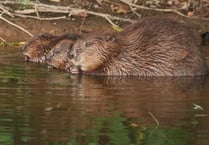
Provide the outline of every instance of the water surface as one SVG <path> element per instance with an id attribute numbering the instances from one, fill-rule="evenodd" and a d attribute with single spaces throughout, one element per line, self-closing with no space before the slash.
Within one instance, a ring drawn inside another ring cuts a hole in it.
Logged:
<path id="1" fill-rule="evenodd" d="M 192 78 L 188 77 L 174 78 L 130 78 L 81 76 L 73 75 L 62 71 L 54 70 L 49 70 L 43 65 L 24 62 L 19 48 L 0 48 L 0 144 L 5 145 L 111 145 L 205 145 L 209 144 L 209 77 L 200 77 Z"/>

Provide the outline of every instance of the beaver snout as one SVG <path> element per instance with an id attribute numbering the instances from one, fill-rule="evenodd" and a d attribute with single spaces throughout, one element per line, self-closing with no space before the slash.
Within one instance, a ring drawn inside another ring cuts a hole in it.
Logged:
<path id="1" fill-rule="evenodd" d="M 80 74 L 81 72 L 80 67 L 76 66 L 74 66 L 70 68 L 71 75 L 72 74 Z"/>
<path id="2" fill-rule="evenodd" d="M 25 52 L 23 52 L 24 57 L 24 61 L 26 61 L 26 62 L 30 61 L 31 57 L 31 55 L 29 53 Z"/>
<path id="3" fill-rule="evenodd" d="M 27 62 L 31 59 L 30 58 L 29 56 L 24 56 L 24 61 Z"/>

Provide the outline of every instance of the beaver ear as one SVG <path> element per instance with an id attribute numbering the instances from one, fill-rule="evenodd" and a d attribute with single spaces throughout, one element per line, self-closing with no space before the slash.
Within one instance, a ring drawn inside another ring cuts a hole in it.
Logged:
<path id="1" fill-rule="evenodd" d="M 107 36 L 107 41 L 110 42 L 115 42 L 116 40 L 116 36 L 112 35 L 108 35 L 110 36 Z"/>

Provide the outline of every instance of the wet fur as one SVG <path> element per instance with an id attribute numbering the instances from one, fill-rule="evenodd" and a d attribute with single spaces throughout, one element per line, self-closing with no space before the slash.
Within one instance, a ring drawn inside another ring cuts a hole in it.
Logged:
<path id="1" fill-rule="evenodd" d="M 78 35 L 75 37 L 68 37 L 65 39 L 59 41 L 50 51 L 47 56 L 47 62 L 48 66 L 52 67 L 53 68 L 64 70 L 69 70 L 72 65 L 73 64 L 69 61 L 67 56 L 68 52 L 71 48 L 75 41 L 81 37 Z"/>
<path id="2" fill-rule="evenodd" d="M 48 53 L 57 42 L 59 38 L 59 36 L 57 36 L 50 34 L 46 33 L 42 33 L 34 36 L 30 39 L 28 41 L 23 47 L 22 50 L 22 52 L 25 57 L 25 61 L 29 61 L 33 62 L 44 63 L 46 59 L 46 56 Z"/>
<path id="3" fill-rule="evenodd" d="M 92 36 L 85 39 L 78 40 L 74 45 L 72 51 L 69 52 L 72 53 L 68 55 L 71 56 L 73 63 L 79 67 L 81 67 L 81 71 L 82 70 L 86 72 L 91 72 L 102 65 L 106 60 L 109 57 L 113 54 L 116 49 L 114 49 L 119 47 L 119 43 L 112 39 L 115 39 L 114 36 L 105 35 L 103 36 L 98 37 L 96 36 Z M 80 64 L 85 64 L 83 65 L 78 65 Z"/>
<path id="4" fill-rule="evenodd" d="M 101 75 L 123 75 L 127 76 L 131 75 L 140 76 L 189 76 L 206 75 L 209 71 L 200 47 L 191 31 L 182 24 L 173 20 L 166 18 L 149 18 L 140 20 L 139 22 L 129 26 L 122 32 L 109 36 L 114 37 L 114 41 L 104 41 L 103 36 L 95 36 L 86 38 L 75 43 L 72 50 L 73 54 L 72 61 L 83 73 Z M 86 44 L 90 42 L 94 45 L 87 47 L 83 44 Z"/>
<path id="5" fill-rule="evenodd" d="M 25 61 L 27 61 L 39 63 L 46 63 L 46 58 L 50 50 L 60 41 L 64 39 L 77 39 L 78 36 L 75 34 L 65 34 L 58 36 L 59 35 L 54 35 L 47 33 L 44 33 L 33 36 L 30 40 L 29 38 L 28 42 L 22 47 L 22 52 L 25 58 Z"/>

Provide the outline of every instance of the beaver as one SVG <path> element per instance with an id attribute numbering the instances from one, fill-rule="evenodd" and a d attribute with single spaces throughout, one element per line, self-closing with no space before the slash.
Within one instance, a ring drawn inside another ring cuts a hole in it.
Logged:
<path id="1" fill-rule="evenodd" d="M 48 33 L 42 33 L 34 36 L 26 42 L 26 43 L 22 48 L 22 52 L 25 58 L 25 61 L 28 61 L 40 63 L 45 63 L 46 57 L 46 56 L 48 53 L 52 48 L 58 41 L 59 40 L 59 36 L 50 34 Z"/>
<path id="2" fill-rule="evenodd" d="M 110 34 L 104 34 L 89 36 L 79 40 L 74 44 L 68 55 L 74 66 L 71 73 L 79 73 L 100 75 L 139 76 L 191 76 L 206 75 L 208 72 L 208 68 L 202 51 L 192 32 L 183 23 L 167 18 L 144 18 L 134 24 L 132 24 L 126 28 L 121 32 Z"/>
<path id="3" fill-rule="evenodd" d="M 25 61 L 35 62 L 38 63 L 46 63 L 46 57 L 51 49 L 60 41 L 66 39 L 75 39 L 79 36 L 76 34 L 72 34 L 68 33 L 60 35 L 54 35 L 47 33 L 42 33 L 34 36 L 30 39 L 28 41 L 22 48 L 22 52 L 25 57 Z"/>
<path id="4" fill-rule="evenodd" d="M 47 61 L 46 61 L 49 67 L 50 68 L 54 68 L 64 70 L 69 70 L 71 68 L 72 64 L 68 59 L 67 55 L 69 50 L 70 50 L 74 42 L 82 36 L 78 35 L 71 35 L 73 37 L 70 37 L 70 34 L 69 36 L 64 39 L 59 41 L 49 52 L 46 58 L 47 58 Z"/>

